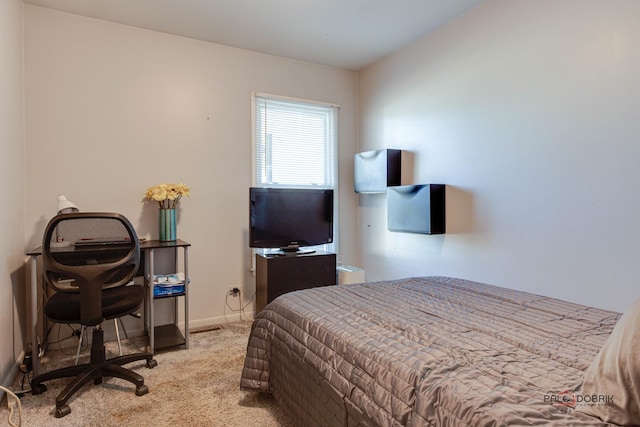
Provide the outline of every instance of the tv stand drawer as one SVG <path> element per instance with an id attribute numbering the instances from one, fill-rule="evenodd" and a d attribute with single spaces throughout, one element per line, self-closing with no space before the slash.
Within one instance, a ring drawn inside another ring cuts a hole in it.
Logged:
<path id="1" fill-rule="evenodd" d="M 269 256 L 262 254 L 256 254 L 256 314 L 260 311 L 269 303 L 279 296 L 292 291 L 301 290 L 321 286 L 336 285 L 336 254 L 317 251 L 313 253 L 300 255 L 292 254 L 281 256 Z"/>

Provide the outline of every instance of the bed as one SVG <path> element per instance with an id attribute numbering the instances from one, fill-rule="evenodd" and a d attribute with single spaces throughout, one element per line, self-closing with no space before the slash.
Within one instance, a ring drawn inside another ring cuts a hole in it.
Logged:
<path id="1" fill-rule="evenodd" d="M 508 425 L 577 426 L 610 425 L 575 410 L 578 393 L 586 371 L 611 333 L 621 314 L 500 287 L 448 277 L 422 277 L 390 281 L 325 287 L 293 292 L 279 297 L 258 314 L 253 324 L 241 379 L 240 389 L 272 393 L 299 426 L 504 426 Z"/>

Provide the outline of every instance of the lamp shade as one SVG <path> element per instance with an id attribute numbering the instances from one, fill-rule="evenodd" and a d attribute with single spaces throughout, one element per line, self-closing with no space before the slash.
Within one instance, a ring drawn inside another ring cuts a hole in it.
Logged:
<path id="1" fill-rule="evenodd" d="M 71 213 L 75 212 L 79 212 L 79 210 L 77 206 L 73 203 L 66 199 L 67 198 L 63 195 L 59 195 L 57 198 L 57 214 Z"/>

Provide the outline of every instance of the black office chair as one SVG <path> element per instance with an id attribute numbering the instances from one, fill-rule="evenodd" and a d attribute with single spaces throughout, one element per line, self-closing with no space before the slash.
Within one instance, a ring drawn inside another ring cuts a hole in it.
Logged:
<path id="1" fill-rule="evenodd" d="M 89 363 L 64 368 L 41 374 L 31 380 L 32 394 L 37 395 L 47 390 L 43 382 L 60 378 L 75 377 L 57 397 L 55 415 L 58 419 L 72 412 L 67 403 L 68 399 L 84 385 L 93 380 L 94 384 L 101 384 L 103 377 L 118 377 L 136 384 L 135 394 L 139 396 L 149 393 L 142 376 L 121 366 L 134 361 L 146 360 L 146 367 L 151 368 L 157 365 L 151 353 L 138 353 L 106 359 L 103 331 L 100 326 L 103 321 L 134 313 L 143 302 L 145 291 L 143 286 L 129 284 L 137 272 L 140 261 L 139 241 L 131 223 L 122 215 L 115 213 L 72 213 L 55 216 L 47 225 L 43 239 L 43 270 L 45 284 L 56 291 L 46 302 L 44 311 L 47 317 L 56 323 L 77 324 L 93 328 L 91 354 Z M 60 246 L 60 230 L 73 230 L 73 244 Z"/>

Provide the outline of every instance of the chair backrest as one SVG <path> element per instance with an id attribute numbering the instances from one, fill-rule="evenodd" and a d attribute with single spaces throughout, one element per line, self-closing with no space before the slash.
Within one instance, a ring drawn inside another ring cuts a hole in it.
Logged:
<path id="1" fill-rule="evenodd" d="M 73 213 L 58 215 L 50 220 L 45 230 L 42 249 L 43 257 L 43 268 L 45 284 L 52 287 L 56 292 L 80 292 L 81 315 L 80 324 L 94 326 L 102 322 L 102 288 L 122 286 L 130 282 L 136 273 L 140 262 L 139 240 L 133 227 L 126 217 L 117 213 Z"/>

